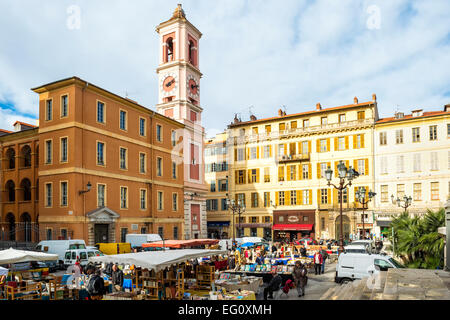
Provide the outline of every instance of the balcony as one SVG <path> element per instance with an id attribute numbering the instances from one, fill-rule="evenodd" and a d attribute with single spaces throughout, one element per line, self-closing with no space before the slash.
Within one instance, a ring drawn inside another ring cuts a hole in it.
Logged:
<path id="1" fill-rule="evenodd" d="M 278 162 L 283 163 L 296 162 L 309 161 L 310 159 L 310 153 L 303 153 L 305 154 L 286 155 L 284 155 L 280 157 L 278 157 Z"/>

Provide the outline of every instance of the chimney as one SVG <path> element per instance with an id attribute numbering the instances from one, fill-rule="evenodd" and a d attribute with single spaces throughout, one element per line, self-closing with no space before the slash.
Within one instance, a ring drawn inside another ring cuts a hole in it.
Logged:
<path id="1" fill-rule="evenodd" d="M 251 121 L 256 121 L 257 119 L 258 118 L 254 115 L 251 115 L 250 118 Z"/>
<path id="2" fill-rule="evenodd" d="M 377 101 L 377 97 L 376 94 L 372 94 L 372 98 L 373 102 L 376 102 Z"/>
<path id="3" fill-rule="evenodd" d="M 318 111 L 322 110 L 321 104 L 319 103 L 317 103 L 316 106 L 316 111 Z"/>
<path id="4" fill-rule="evenodd" d="M 396 112 L 395 115 L 395 119 L 403 119 L 404 117 L 404 113 L 402 112 Z"/>
<path id="5" fill-rule="evenodd" d="M 418 110 L 413 110 L 412 112 L 412 116 L 415 117 L 422 116 L 423 114 L 423 109 L 416 109 Z"/>
<path id="6" fill-rule="evenodd" d="M 450 112 L 450 104 L 448 104 L 444 106 L 444 111 L 446 112 Z"/>
<path id="7" fill-rule="evenodd" d="M 358 98 L 356 97 L 354 97 L 354 104 L 358 104 Z"/>
<path id="8" fill-rule="evenodd" d="M 283 116 L 283 112 L 282 109 L 279 109 L 278 112 L 278 116 L 282 117 Z"/>

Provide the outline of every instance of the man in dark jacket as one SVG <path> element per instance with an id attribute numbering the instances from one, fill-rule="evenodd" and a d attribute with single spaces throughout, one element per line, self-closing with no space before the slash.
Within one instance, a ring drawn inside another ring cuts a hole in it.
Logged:
<path id="1" fill-rule="evenodd" d="M 321 248 L 320 252 L 322 256 L 322 261 L 323 259 L 321 267 L 321 273 L 324 274 L 325 270 L 325 264 L 327 257 L 328 259 L 328 254 L 326 250 L 322 249 Z"/>
<path id="2" fill-rule="evenodd" d="M 293 275 L 294 281 L 296 285 L 298 294 L 298 298 L 305 295 L 305 289 L 307 278 L 307 270 L 303 264 L 299 261 L 297 261 L 294 268 Z"/>
<path id="3" fill-rule="evenodd" d="M 272 276 L 273 276 L 267 287 L 264 288 L 264 300 L 267 300 L 267 298 L 273 299 L 273 292 L 279 290 L 282 282 L 282 278 L 281 277 L 276 271 L 272 271 Z"/>
<path id="4" fill-rule="evenodd" d="M 88 289 L 89 296 L 90 300 L 102 300 L 104 294 L 105 294 L 106 290 L 104 284 L 104 280 L 101 276 L 101 272 L 98 268 L 92 275 L 90 279 L 89 280 L 87 289 Z"/>
<path id="5" fill-rule="evenodd" d="M 119 269 L 117 264 L 116 264 L 111 268 L 113 269 L 112 276 L 111 278 L 114 291 L 122 291 L 123 281 L 123 274 L 122 270 Z"/>

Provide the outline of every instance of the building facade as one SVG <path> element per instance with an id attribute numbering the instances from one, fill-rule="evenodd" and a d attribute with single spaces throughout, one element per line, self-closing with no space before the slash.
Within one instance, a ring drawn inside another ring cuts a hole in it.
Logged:
<path id="1" fill-rule="evenodd" d="M 450 193 L 450 105 L 446 105 L 442 111 L 423 112 L 423 110 L 413 110 L 409 116 L 397 111 L 394 117 L 379 119 L 376 124 L 375 141 L 375 188 L 377 195 L 375 199 L 376 206 L 375 215 L 377 219 L 376 233 L 378 234 L 389 225 L 393 215 L 401 213 L 405 209 L 398 206 L 395 199 L 407 196 L 412 198 L 411 205 L 407 210 L 412 214 L 419 215 L 425 214 L 427 209 L 436 210 L 443 207 Z"/>
<path id="2" fill-rule="evenodd" d="M 200 31 L 188 21 L 182 8 L 179 4 L 170 19 L 160 24 L 156 29 L 160 37 L 160 58 L 157 70 L 159 81 L 159 101 L 156 107 L 158 112 L 183 124 L 184 128 L 175 134 L 184 138 L 177 148 L 184 150 L 184 212 L 185 218 L 184 239 L 207 238 L 206 196 L 207 188 L 205 183 L 204 158 L 204 140 L 205 136 L 204 129 L 201 123 L 203 110 L 200 101 L 200 80 L 202 76 L 199 67 L 199 42 L 202 35 Z"/>

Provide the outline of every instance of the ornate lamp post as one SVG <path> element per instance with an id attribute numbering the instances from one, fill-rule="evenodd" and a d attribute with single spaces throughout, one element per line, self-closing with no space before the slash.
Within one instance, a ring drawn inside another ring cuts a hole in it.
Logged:
<path id="1" fill-rule="evenodd" d="M 240 224 L 241 220 L 240 217 L 245 211 L 245 205 L 243 201 L 238 199 L 237 204 L 234 199 L 227 199 L 227 204 L 228 208 L 232 210 L 233 216 L 232 214 L 233 228 L 233 239 L 232 248 L 235 249 L 235 221 L 234 217 L 236 212 L 237 212 L 239 221 L 239 224 L 238 229 L 240 234 L 241 232 Z"/>
<path id="2" fill-rule="evenodd" d="M 393 204 L 397 204 L 399 208 L 400 207 L 403 208 L 405 213 L 407 212 L 407 208 L 411 206 L 412 202 L 412 198 L 410 195 L 408 198 L 405 194 L 401 200 L 398 196 L 397 199 L 394 199 L 394 195 L 391 195 L 391 199 Z"/>
<path id="3" fill-rule="evenodd" d="M 360 187 L 355 194 L 355 197 L 357 201 L 363 205 L 362 221 L 363 225 L 363 239 L 366 239 L 365 225 L 364 212 L 368 207 L 365 206 L 372 200 L 372 198 L 377 194 L 371 191 L 368 192 L 368 196 L 366 199 L 366 191 L 365 187 Z"/>
<path id="4" fill-rule="evenodd" d="M 340 207 L 340 242 L 339 253 L 343 253 L 344 249 L 343 223 L 343 213 L 342 206 L 343 200 L 342 193 L 343 195 L 343 190 L 352 185 L 352 180 L 357 178 L 360 174 L 351 167 L 353 166 L 349 166 L 348 170 L 343 161 L 340 161 L 338 165 L 337 165 L 339 181 L 339 185 L 337 186 L 331 183 L 331 181 L 333 174 L 333 170 L 329 167 L 325 172 L 325 176 L 328 182 L 328 186 L 332 186 L 338 190 Z M 345 180 L 349 180 L 346 184 Z"/>

